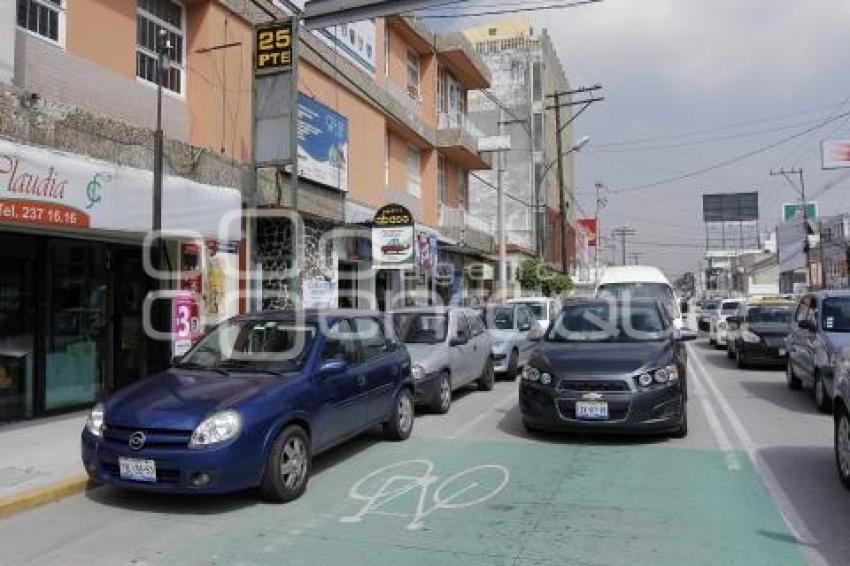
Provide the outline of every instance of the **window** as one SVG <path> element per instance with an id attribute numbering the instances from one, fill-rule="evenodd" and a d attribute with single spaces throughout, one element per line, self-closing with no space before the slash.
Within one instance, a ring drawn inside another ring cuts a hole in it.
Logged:
<path id="1" fill-rule="evenodd" d="M 457 171 L 458 176 L 457 179 L 457 185 L 458 197 L 461 208 L 468 209 L 468 203 L 467 178 L 467 173 L 463 168 L 458 168 Z"/>
<path id="2" fill-rule="evenodd" d="M 354 320 L 357 334 L 360 344 L 364 362 L 380 357 L 387 351 L 387 341 L 380 323 L 374 319 L 370 318 L 359 318 Z"/>
<path id="3" fill-rule="evenodd" d="M 357 342 L 350 323 L 348 320 L 339 320 L 330 330 L 322 354 L 322 361 L 334 361 L 332 360 L 344 361 L 350 364 L 354 364 L 358 363 L 358 349 Z"/>
<path id="4" fill-rule="evenodd" d="M 421 197 L 421 156 L 419 150 L 413 146 L 408 146 L 407 171 L 407 187 L 409 193 L 417 197 Z"/>
<path id="5" fill-rule="evenodd" d="M 417 53 L 411 49 L 407 49 L 407 63 L 408 85 L 408 94 L 414 99 L 419 100 L 419 86 L 420 78 L 419 57 Z"/>
<path id="6" fill-rule="evenodd" d="M 441 155 L 438 158 L 438 183 L 440 203 L 447 204 L 449 196 L 448 193 L 448 164 L 447 159 Z"/>
<path id="7" fill-rule="evenodd" d="M 18 26 L 54 42 L 62 44 L 62 28 L 64 24 L 64 8 L 62 0 L 17 0 L 17 22 Z"/>
<path id="8" fill-rule="evenodd" d="M 468 320 L 464 313 L 457 311 L 455 314 L 455 320 L 456 336 L 463 336 L 467 338 L 471 338 L 471 330 L 469 326 Z"/>
<path id="9" fill-rule="evenodd" d="M 138 0 L 137 18 L 136 76 L 152 83 L 157 83 L 157 48 L 160 32 L 164 30 L 172 47 L 169 54 L 170 66 L 163 76 L 163 87 L 177 93 L 183 93 L 184 45 L 183 7 L 171 0 Z"/>
<path id="10" fill-rule="evenodd" d="M 496 36 L 498 31 L 497 28 L 493 27 L 495 28 L 489 28 L 488 32 L 489 36 Z"/>
<path id="11" fill-rule="evenodd" d="M 542 66 L 540 62 L 534 62 L 532 68 L 532 96 L 534 102 L 541 102 L 543 98 L 542 70 Z"/>
<path id="12" fill-rule="evenodd" d="M 542 151 L 544 136 L 544 120 L 543 113 L 537 112 L 533 116 L 534 149 L 537 151 Z"/>
<path id="13" fill-rule="evenodd" d="M 467 322 L 471 332 L 472 336 L 476 337 L 484 333 L 486 329 L 485 328 L 484 324 L 478 314 L 472 311 L 466 313 Z"/>

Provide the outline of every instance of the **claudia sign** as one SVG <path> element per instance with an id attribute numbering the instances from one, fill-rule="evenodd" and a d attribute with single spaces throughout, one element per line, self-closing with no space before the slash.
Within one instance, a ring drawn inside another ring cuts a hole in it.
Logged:
<path id="1" fill-rule="evenodd" d="M 826 140 L 822 142 L 822 167 L 825 169 L 831 169 L 846 168 L 850 167 L 850 140 L 845 139 L 843 140 Z"/>
<path id="2" fill-rule="evenodd" d="M 113 163 L 86 158 L 82 156 L 13 143 L 0 139 L 0 222 L 42 225 L 64 228 L 116 230 L 144 233 L 152 226 L 152 172 L 120 166 Z M 238 190 L 200 184 L 181 177 L 166 176 L 163 185 L 163 228 L 168 229 L 192 230 L 209 237 L 226 240 L 237 240 L 241 237 L 237 221 L 222 234 L 218 230 L 223 215 L 241 208 L 241 196 Z"/>
<path id="3" fill-rule="evenodd" d="M 415 254 L 414 239 L 414 220 L 408 209 L 398 204 L 389 204 L 378 210 L 373 220 L 372 237 L 372 269 L 411 269 L 414 265 Z"/>
<path id="4" fill-rule="evenodd" d="M 577 224 L 580 230 L 584 231 L 586 235 L 586 243 L 587 247 L 596 247 L 597 243 L 597 218 L 581 218 L 577 220 Z"/>

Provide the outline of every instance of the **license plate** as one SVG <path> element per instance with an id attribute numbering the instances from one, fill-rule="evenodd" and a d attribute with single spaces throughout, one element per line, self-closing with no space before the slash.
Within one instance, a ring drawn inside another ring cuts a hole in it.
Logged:
<path id="1" fill-rule="evenodd" d="M 148 460 L 119 457 L 119 466 L 121 479 L 135 481 L 139 481 L 151 483 L 156 483 L 156 466 L 154 460 Z"/>
<path id="2" fill-rule="evenodd" d="M 591 420 L 607 420 L 609 417 L 607 402 L 597 401 L 587 402 L 589 401 L 578 401 L 576 404 L 576 416 L 578 419 Z"/>

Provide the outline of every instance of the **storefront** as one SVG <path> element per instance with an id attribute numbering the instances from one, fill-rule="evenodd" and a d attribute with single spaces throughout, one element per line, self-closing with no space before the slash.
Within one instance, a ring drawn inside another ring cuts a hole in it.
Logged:
<path id="1" fill-rule="evenodd" d="M 156 285 L 143 268 L 142 243 L 151 218 L 152 173 L 79 156 L 0 140 L 0 391 L 0 422 L 46 415 L 92 404 L 101 395 L 122 387 L 168 364 L 173 344 L 153 342 L 146 335 L 142 322 L 145 295 Z M 240 241 L 238 218 L 232 226 L 218 226 L 228 213 L 239 213 L 242 198 L 238 190 L 203 185 L 183 178 L 167 177 L 164 184 L 163 227 L 168 230 L 189 230 L 211 241 Z M 167 249 L 177 264 L 181 243 L 173 240 Z M 207 288 L 202 288 L 197 302 L 204 305 Z M 176 280 L 168 286 L 178 288 Z"/>

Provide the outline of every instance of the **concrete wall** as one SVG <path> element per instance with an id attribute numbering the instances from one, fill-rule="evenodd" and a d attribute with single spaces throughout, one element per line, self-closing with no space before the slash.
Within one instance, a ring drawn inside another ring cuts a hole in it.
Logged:
<path id="1" fill-rule="evenodd" d="M 0 2 L 0 82 L 5 83 L 11 83 L 14 76 L 15 50 L 16 8 L 16 3 L 10 1 Z"/>

